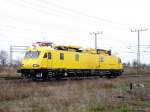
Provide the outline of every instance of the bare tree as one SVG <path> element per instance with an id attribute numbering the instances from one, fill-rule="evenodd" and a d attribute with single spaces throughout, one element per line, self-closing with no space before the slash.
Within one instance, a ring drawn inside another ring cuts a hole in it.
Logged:
<path id="1" fill-rule="evenodd" d="M 1 50 L 0 53 L 0 63 L 2 66 L 6 65 L 8 57 L 8 55 L 7 51 L 3 50 Z"/>
<path id="2" fill-rule="evenodd" d="M 129 62 L 125 63 L 123 63 L 124 68 L 128 68 L 131 67 L 131 63 Z"/>
<path id="3" fill-rule="evenodd" d="M 137 68 L 138 65 L 137 60 L 133 60 L 132 64 L 133 68 Z"/>

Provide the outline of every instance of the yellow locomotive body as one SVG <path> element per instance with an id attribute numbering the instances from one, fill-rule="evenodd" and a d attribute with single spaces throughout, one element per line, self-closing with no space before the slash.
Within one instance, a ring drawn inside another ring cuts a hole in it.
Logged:
<path id="1" fill-rule="evenodd" d="M 37 77 L 43 78 L 54 77 L 58 77 L 77 76 L 90 76 L 97 75 L 116 76 L 114 77 L 121 75 L 121 74 L 123 70 L 123 66 L 120 58 L 114 55 L 113 54 L 112 56 L 110 51 L 103 50 L 97 49 L 99 50 L 91 49 L 87 49 L 81 50 L 80 47 L 76 46 L 56 46 L 54 45 L 48 46 L 47 43 L 37 47 L 35 46 L 28 48 L 25 57 L 22 61 L 21 63 L 20 72 L 25 76 L 33 78 L 39 78 Z"/>

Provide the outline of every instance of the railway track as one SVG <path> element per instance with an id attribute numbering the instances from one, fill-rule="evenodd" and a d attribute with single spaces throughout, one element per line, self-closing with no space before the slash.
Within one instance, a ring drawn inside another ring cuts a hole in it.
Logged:
<path id="1" fill-rule="evenodd" d="M 0 77 L 0 80 L 22 80 L 24 78 L 20 77 Z"/>
<path id="2" fill-rule="evenodd" d="M 112 79 L 114 78 L 110 78 L 95 76 L 91 77 L 69 77 L 65 78 L 67 77 L 59 79 L 60 80 L 77 80 L 90 79 Z M 122 78 L 120 79 L 125 78 L 132 78 L 137 77 L 135 78 L 140 77 L 150 77 L 150 74 L 145 74 L 143 75 L 124 75 L 116 77 L 118 78 Z M 22 77 L 18 76 L 19 77 L 12 77 L 8 76 L 10 77 L 6 77 L 2 76 L 4 77 L 0 77 L 0 80 L 9 80 L 7 81 L 12 80 L 29 80 L 31 79 L 26 79 Z M 52 79 L 48 79 L 48 81 L 54 80 L 58 80 L 54 78 L 50 78 Z"/>
<path id="3" fill-rule="evenodd" d="M 69 82 L 70 83 L 77 83 L 87 81 L 87 82 L 92 81 L 90 82 L 95 82 L 99 81 L 100 82 L 107 81 L 111 80 L 109 81 L 116 81 L 118 79 L 122 81 L 125 80 L 137 80 L 146 79 L 147 77 L 147 75 L 143 75 L 145 76 L 122 76 L 115 78 L 111 78 L 109 79 L 105 77 L 99 78 L 101 77 L 86 77 L 82 78 L 84 77 L 80 78 L 82 77 L 66 78 L 62 78 L 58 80 L 54 78 L 46 80 L 47 81 L 39 80 L 34 81 L 31 79 L 25 79 L 21 77 L 0 77 L 0 85 L 11 84 L 18 84 L 16 85 L 23 84 L 28 84 L 26 85 L 34 83 L 42 84 L 46 84 L 46 85 L 48 84 L 56 86 L 61 85 L 63 85 Z M 150 78 L 150 75 L 148 75 L 149 76 Z"/>

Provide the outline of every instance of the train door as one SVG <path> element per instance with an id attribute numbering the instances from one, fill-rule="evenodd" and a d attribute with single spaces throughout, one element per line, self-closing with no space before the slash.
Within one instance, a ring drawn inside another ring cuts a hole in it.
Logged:
<path id="1" fill-rule="evenodd" d="M 100 69 L 101 63 L 101 56 L 99 54 L 98 61 L 98 69 Z"/>
<path id="2" fill-rule="evenodd" d="M 47 66 L 48 68 L 52 68 L 52 54 L 53 53 L 49 52 L 47 54 Z"/>
<path id="3" fill-rule="evenodd" d="M 104 69 L 104 56 L 102 55 L 100 55 L 99 60 L 99 67 L 100 69 Z"/>
<path id="4" fill-rule="evenodd" d="M 47 69 L 48 63 L 47 59 L 48 61 L 48 56 L 47 52 L 45 52 L 42 60 L 42 68 L 43 68 Z"/>
<path id="5" fill-rule="evenodd" d="M 52 55 L 51 52 L 45 52 L 44 56 L 43 57 L 42 64 L 43 68 L 47 69 L 51 68 Z"/>

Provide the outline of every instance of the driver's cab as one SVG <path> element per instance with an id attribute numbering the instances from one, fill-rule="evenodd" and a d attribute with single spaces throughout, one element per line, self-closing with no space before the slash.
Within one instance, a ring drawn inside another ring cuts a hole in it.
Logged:
<path id="1" fill-rule="evenodd" d="M 41 58 L 42 58 L 41 64 L 41 68 L 44 69 L 46 69 L 51 68 L 52 60 L 52 52 L 51 54 L 50 50 L 43 52 L 43 54 Z"/>
<path id="2" fill-rule="evenodd" d="M 51 63 L 52 55 L 50 51 L 52 50 L 52 47 L 46 46 L 45 46 L 41 45 L 43 46 L 40 46 L 36 47 L 38 46 L 33 46 L 29 48 L 28 49 L 26 53 L 24 58 L 21 63 L 21 69 L 46 69 L 51 67 Z"/>

